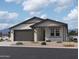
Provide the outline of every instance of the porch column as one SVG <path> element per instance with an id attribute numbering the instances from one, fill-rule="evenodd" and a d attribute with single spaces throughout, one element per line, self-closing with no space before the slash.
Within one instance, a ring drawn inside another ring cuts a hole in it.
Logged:
<path id="1" fill-rule="evenodd" d="M 14 30 L 11 30 L 10 35 L 10 39 L 12 43 L 14 40 Z"/>
<path id="2" fill-rule="evenodd" d="M 64 41 L 68 40 L 65 38 L 67 37 L 66 34 L 67 34 L 66 29 L 67 28 L 63 27 L 63 41 Z"/>
<path id="3" fill-rule="evenodd" d="M 49 28 L 45 28 L 45 41 L 48 40 L 49 40 L 50 32 Z"/>
<path id="4" fill-rule="evenodd" d="M 37 31 L 38 30 L 34 29 L 34 42 L 37 42 Z"/>

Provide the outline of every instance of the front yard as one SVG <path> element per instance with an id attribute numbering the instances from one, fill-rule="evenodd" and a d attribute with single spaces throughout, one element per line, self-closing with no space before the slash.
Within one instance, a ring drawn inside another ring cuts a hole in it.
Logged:
<path id="1" fill-rule="evenodd" d="M 30 41 L 17 41 L 13 42 L 7 41 L 1 41 L 0 44 L 0 46 L 5 46 L 18 47 L 35 47 L 48 48 L 77 48 L 78 44 L 77 42 L 55 42 L 57 41 L 51 42 L 46 42 L 46 45 L 43 45 L 42 42 L 44 41 L 39 41 L 35 43 L 36 42 Z"/>

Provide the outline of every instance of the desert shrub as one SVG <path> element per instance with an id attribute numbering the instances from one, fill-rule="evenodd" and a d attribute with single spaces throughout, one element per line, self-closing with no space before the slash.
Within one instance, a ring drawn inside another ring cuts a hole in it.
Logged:
<path id="1" fill-rule="evenodd" d="M 21 42 L 16 42 L 16 45 L 23 45 L 23 43 Z"/>
<path id="2" fill-rule="evenodd" d="M 58 41 L 55 43 L 62 43 L 62 41 Z"/>
<path id="3" fill-rule="evenodd" d="M 0 42 L 4 41 L 1 37 Z"/>
<path id="4" fill-rule="evenodd" d="M 71 43 L 67 42 L 63 44 L 65 47 L 74 47 L 75 46 L 74 43 L 70 42 Z"/>
<path id="5" fill-rule="evenodd" d="M 66 47 L 74 47 L 74 45 L 63 45 Z"/>
<path id="6" fill-rule="evenodd" d="M 51 42 L 51 40 L 46 40 L 46 42 Z"/>
<path id="7" fill-rule="evenodd" d="M 42 42 L 41 45 L 46 45 L 46 42 Z"/>

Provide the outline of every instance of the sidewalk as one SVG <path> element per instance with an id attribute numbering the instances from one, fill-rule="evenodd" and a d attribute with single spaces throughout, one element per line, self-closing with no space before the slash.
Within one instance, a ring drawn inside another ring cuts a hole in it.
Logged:
<path id="1" fill-rule="evenodd" d="M 77 49 L 78 47 L 77 48 L 77 43 L 74 43 L 75 46 L 73 47 L 64 47 L 63 44 L 63 43 L 50 42 L 47 42 L 47 45 L 41 45 L 41 42 L 35 43 L 31 41 L 19 41 L 23 43 L 23 45 L 16 45 L 17 40 L 16 42 L 12 42 L 2 41 L 4 42 L 0 42 L 0 46 L 4 46 L 17 47 L 35 47 L 40 48 L 38 47 L 44 48 L 71 48 L 69 49 L 73 48 L 71 49 Z"/>

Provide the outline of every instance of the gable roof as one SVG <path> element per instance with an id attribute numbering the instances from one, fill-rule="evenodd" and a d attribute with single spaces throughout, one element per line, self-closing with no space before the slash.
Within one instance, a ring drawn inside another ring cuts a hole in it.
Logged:
<path id="1" fill-rule="evenodd" d="M 40 22 L 36 23 L 30 27 L 34 27 L 47 21 L 49 21 L 61 24 L 67 27 L 67 24 L 62 22 L 57 21 L 49 19 L 46 19 Z"/>
<path id="2" fill-rule="evenodd" d="M 61 22 L 49 19 L 46 19 L 41 21 L 37 23 L 34 23 L 36 24 L 29 26 L 33 28 L 34 27 L 40 24 L 46 22 L 44 21 L 49 21 L 61 24 L 67 28 L 67 35 L 68 33 L 68 24 Z"/>
<path id="3" fill-rule="evenodd" d="M 9 28 L 10 29 L 11 29 L 18 26 L 22 24 L 27 23 L 32 20 L 34 19 L 41 20 L 41 21 L 36 23 L 30 26 L 33 27 L 34 27 L 46 21 L 49 21 L 61 24 L 65 26 L 67 29 L 68 27 L 69 26 L 65 23 L 53 20 L 49 19 L 44 19 L 37 17 L 33 17 L 29 19 L 20 23 Z"/>
<path id="4" fill-rule="evenodd" d="M 38 17 L 33 17 L 20 23 L 9 28 L 10 29 L 11 29 L 20 25 L 28 22 L 34 19 L 41 20 L 41 21 L 45 19 L 42 19 Z"/>

